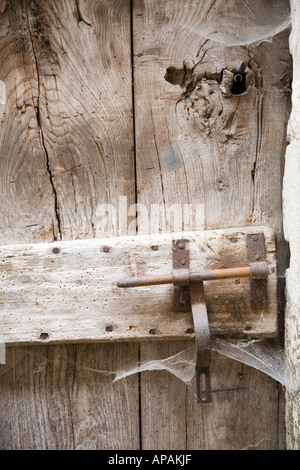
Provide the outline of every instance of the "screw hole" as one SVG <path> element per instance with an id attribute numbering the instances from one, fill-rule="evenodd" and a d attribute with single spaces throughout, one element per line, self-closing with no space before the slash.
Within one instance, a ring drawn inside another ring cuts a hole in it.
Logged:
<path id="1" fill-rule="evenodd" d="M 157 330 L 154 328 L 149 330 L 149 334 L 154 335 L 158 334 L 157 333 Z"/>
<path id="2" fill-rule="evenodd" d="M 41 340 L 45 340 L 49 338 L 49 334 L 47 333 L 41 333 L 40 338 Z"/>

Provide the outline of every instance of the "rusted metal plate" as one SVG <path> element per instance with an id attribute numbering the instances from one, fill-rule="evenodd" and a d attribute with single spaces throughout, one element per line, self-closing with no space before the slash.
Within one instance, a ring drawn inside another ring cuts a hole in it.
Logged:
<path id="1" fill-rule="evenodd" d="M 174 311 L 185 311 L 187 312 L 191 310 L 190 299 L 190 294 L 188 285 L 184 285 L 184 278 L 188 275 L 187 270 L 189 271 L 189 241 L 186 239 L 181 239 L 179 240 L 172 240 L 172 255 L 173 277 L 176 285 L 174 285 Z M 182 275 L 180 274 L 182 271 Z"/>
<path id="2" fill-rule="evenodd" d="M 268 290 L 267 279 L 250 279 L 250 298 L 251 308 L 255 310 L 258 309 L 268 309 Z M 264 233 L 260 233 L 248 234 L 247 238 L 248 246 L 248 254 L 250 263 L 256 263 L 265 261 L 266 259 L 265 238 Z"/>

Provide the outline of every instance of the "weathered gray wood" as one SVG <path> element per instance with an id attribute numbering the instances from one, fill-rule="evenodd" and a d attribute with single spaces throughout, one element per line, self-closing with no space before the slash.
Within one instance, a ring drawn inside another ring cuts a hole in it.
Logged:
<path id="1" fill-rule="evenodd" d="M 172 284 L 122 289 L 117 287 L 117 282 L 127 277 L 158 274 L 172 274 L 172 239 L 182 238 L 183 234 L 167 233 L 159 235 L 146 235 L 72 241 L 26 245 L 11 245 L 0 247 L 0 262 L 2 269 L 0 284 L 0 342 L 7 343 L 108 341 L 158 339 L 180 339 L 193 337 L 193 321 L 191 312 L 174 312 L 174 288 Z M 190 274 L 206 269 L 232 268 L 249 266 L 247 233 L 264 233 L 266 256 L 269 271 L 268 280 L 268 306 L 258 309 L 251 309 L 250 278 L 242 278 L 213 281 L 205 281 L 205 294 L 212 335 L 229 334 L 234 336 L 273 337 L 277 335 L 277 305 L 276 242 L 273 230 L 266 227 L 244 228 L 197 232 L 184 232 L 184 237 L 189 240 Z"/>
<path id="2" fill-rule="evenodd" d="M 121 369 L 136 361 L 136 350 L 131 344 L 91 345 L 85 346 L 69 345 L 29 347 L 7 347 L 7 364 L 1 367 L 0 375 L 1 385 L 1 408 L 0 449 L 56 450 L 91 449 L 135 449 L 139 447 L 137 403 L 135 399 L 138 395 L 138 383 L 134 375 L 116 383 L 112 383 L 114 375 L 103 374 L 103 370 L 108 371 Z"/>
<path id="3" fill-rule="evenodd" d="M 273 38 L 273 42 L 250 46 L 228 47 L 201 36 L 201 21 L 211 9 L 217 15 L 221 2 L 191 2 L 150 0 L 146 2 L 134 2 L 134 37 L 135 91 L 138 202 L 145 204 L 158 203 L 167 207 L 175 203 L 198 203 L 204 205 L 205 229 L 265 223 L 275 229 L 279 248 L 278 257 L 281 276 L 284 272 L 284 259 L 281 204 L 281 187 L 286 128 L 289 109 L 288 87 L 291 74 L 287 32 Z M 254 413 L 249 409 L 248 420 L 240 419 L 241 427 L 235 427 L 234 422 L 223 418 L 243 411 L 235 405 L 242 402 L 251 403 L 252 390 L 237 392 L 233 402 L 229 377 L 233 364 L 229 359 L 223 363 L 221 387 L 224 391 L 222 404 L 216 397 L 215 406 L 200 409 L 194 406 L 193 401 L 182 397 L 181 406 L 187 409 L 186 420 L 182 419 L 182 414 L 173 414 L 171 424 L 160 408 L 159 399 L 155 400 L 156 375 L 151 383 L 148 374 L 143 380 L 148 381 L 147 392 L 142 395 L 142 420 L 147 420 L 146 416 L 161 429 L 177 429 L 176 447 L 181 448 L 186 445 L 186 430 L 198 439 L 191 439 L 188 447 L 229 448 L 235 440 L 242 448 L 259 441 L 253 438 L 253 430 L 257 424 L 257 416 L 269 416 L 269 420 L 263 420 L 259 435 L 264 437 L 259 448 L 277 448 L 277 437 L 270 429 L 277 429 L 277 406 L 278 394 L 275 381 L 261 380 L 261 373 L 245 369 L 245 374 L 251 375 L 254 384 L 259 384 L 259 401 Z M 245 93 L 233 96 L 225 79 L 237 72 L 246 73 L 247 79 Z M 142 346 L 142 357 L 146 359 L 159 355 L 159 345 L 152 344 L 152 349 L 147 345 Z M 170 385 L 170 400 L 178 401 L 179 390 Z M 157 445 L 153 432 L 144 444 L 148 448 Z M 169 445 L 171 437 L 160 438 L 159 446 Z M 209 425 L 210 421 L 219 432 L 218 437 Z M 166 388 L 169 378 L 166 373 L 164 378 Z M 144 427 L 143 432 L 146 437 L 149 428 Z M 254 9 L 260 6 L 262 2 L 255 2 Z M 199 436 L 199 427 L 204 419 L 204 423 Z M 219 26 L 222 34 L 223 16 Z M 237 11 L 234 20 L 239 23 Z M 225 441 L 231 435 L 231 444 Z M 239 25 L 245 25 L 242 17 Z"/>
<path id="4" fill-rule="evenodd" d="M 101 0 L 33 1 L 13 0 L 1 3 L 0 32 L 0 68 L 1 92 L 5 84 L 5 101 L 1 93 L 0 151 L 0 194 L 1 244 L 48 242 L 55 240 L 117 235 L 119 231 L 114 218 L 108 214 L 106 225 L 99 223 L 103 217 L 97 208 L 107 202 L 114 204 L 120 196 L 126 195 L 130 206 L 135 200 L 131 76 L 130 2 Z M 126 363 L 138 361 L 138 345 L 118 345 L 85 345 L 51 346 L 32 349 L 8 349 L 7 364 L 0 374 L 1 401 L 0 416 L 1 439 L 0 447 L 8 449 L 139 448 L 139 410 L 138 377 L 116 384 L 96 373 L 78 370 L 76 362 L 88 358 L 87 365 L 93 369 L 122 368 Z M 39 357 L 45 355 L 50 359 L 39 369 Z"/>
<path id="5" fill-rule="evenodd" d="M 2 97 L 0 131 L 1 141 L 1 158 L 0 162 L 1 180 L 0 202 L 1 208 L 1 244 L 10 243 L 43 241 L 53 241 L 53 234 L 57 235 L 58 226 L 55 210 L 55 197 L 49 172 L 47 159 L 40 132 L 38 110 L 40 94 L 38 72 L 32 47 L 31 36 L 28 26 L 28 17 L 30 13 L 25 2 L 14 1 L 4 5 L 1 17 L 1 55 L 0 78 L 2 85 Z"/>
<path id="6" fill-rule="evenodd" d="M 187 388 L 184 383 L 174 376 L 167 372 L 161 371 L 146 371 L 141 373 L 141 401 L 142 405 L 141 412 L 142 427 L 141 432 L 141 445 L 144 450 L 168 450 L 187 449 L 186 410 L 186 403 L 188 399 Z M 183 341 L 167 341 L 154 344 L 150 342 L 143 344 L 141 348 L 141 362 L 158 359 L 158 360 L 170 357 L 178 353 L 184 349 L 186 345 Z"/>

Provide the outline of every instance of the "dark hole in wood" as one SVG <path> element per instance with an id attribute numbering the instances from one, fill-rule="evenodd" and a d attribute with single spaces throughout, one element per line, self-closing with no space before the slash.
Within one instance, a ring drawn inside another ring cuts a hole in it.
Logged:
<path id="1" fill-rule="evenodd" d="M 246 75 L 241 73 L 235 73 L 233 77 L 233 82 L 231 90 L 231 93 L 234 95 L 239 95 L 243 94 L 246 90 Z"/>

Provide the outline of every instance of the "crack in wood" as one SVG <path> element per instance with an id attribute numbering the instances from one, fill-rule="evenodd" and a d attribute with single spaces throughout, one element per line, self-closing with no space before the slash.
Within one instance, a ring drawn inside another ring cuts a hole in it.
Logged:
<path id="1" fill-rule="evenodd" d="M 58 232 L 58 236 L 55 232 L 54 225 L 53 230 L 54 241 L 58 239 L 62 239 L 61 224 L 60 214 L 57 191 L 54 182 L 53 174 L 50 165 L 49 153 L 46 147 L 44 135 L 42 126 L 40 108 L 40 103 L 41 83 L 39 65 L 34 43 L 33 38 L 33 32 L 30 23 L 29 17 L 28 8 L 26 10 L 28 27 L 31 43 L 35 66 L 36 67 L 37 83 L 38 92 L 34 106 L 36 117 L 39 133 L 40 144 L 43 150 L 45 156 L 47 173 L 49 177 L 50 185 L 51 185 L 54 197 L 54 204 L 55 214 L 57 222 Z"/>

